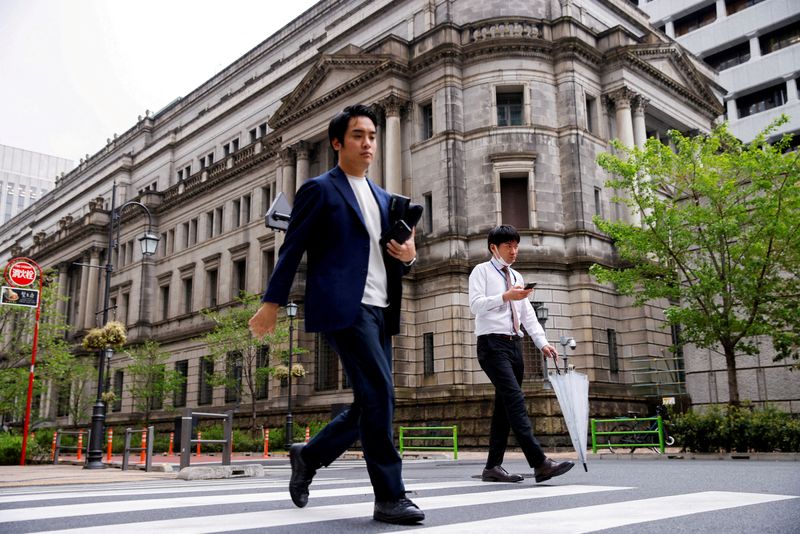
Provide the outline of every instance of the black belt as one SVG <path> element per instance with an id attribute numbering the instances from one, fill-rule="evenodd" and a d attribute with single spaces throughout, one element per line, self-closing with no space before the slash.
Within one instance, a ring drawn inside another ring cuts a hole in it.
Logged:
<path id="1" fill-rule="evenodd" d="M 494 333 L 490 334 L 486 334 L 477 337 L 490 337 L 495 339 L 499 339 L 507 341 L 521 341 L 521 337 L 517 335 L 501 334 L 497 334 Z"/>

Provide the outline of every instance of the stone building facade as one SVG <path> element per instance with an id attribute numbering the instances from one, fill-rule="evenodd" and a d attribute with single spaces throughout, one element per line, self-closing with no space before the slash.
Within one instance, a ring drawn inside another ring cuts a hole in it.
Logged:
<path id="1" fill-rule="evenodd" d="M 380 118 L 378 155 L 368 175 L 389 191 L 406 195 L 427 208 L 417 234 L 418 263 L 404 282 L 402 329 L 394 348 L 398 424 L 458 424 L 463 444 L 484 444 L 494 390 L 477 364 L 467 291 L 470 268 L 488 258 L 485 233 L 499 222 L 511 222 L 523 235 L 516 269 L 538 283 L 535 300 L 547 309 L 546 329 L 552 344 L 563 334 L 578 340 L 569 362 L 590 375 L 593 414 L 621 413 L 670 388 L 680 370 L 669 349 L 673 342 L 658 306 L 638 308 L 588 276 L 590 264 L 615 261 L 613 245 L 593 225 L 592 216 L 629 217 L 604 186 L 606 177 L 594 161 L 614 137 L 632 145 L 670 129 L 707 131 L 721 111 L 712 72 L 648 24 L 646 15 L 626 1 L 402 0 L 324 0 L 186 96 L 154 114 L 147 113 L 133 127 L 58 181 L 56 190 L 28 211 L 26 220 L 3 230 L 0 257 L 24 254 L 57 271 L 67 301 L 63 306 L 76 335 L 97 323 L 104 288 L 100 270 L 74 264 L 105 265 L 111 185 L 117 182 L 117 204 L 134 198 L 151 208 L 161 241 L 156 257 L 141 257 L 136 240 L 147 224 L 140 211 L 125 212 L 109 295 L 117 318 L 128 325 L 130 342 L 157 339 L 188 380 L 178 405 L 223 410 L 240 404 L 226 399 L 224 389 L 204 386 L 200 364 L 207 351 L 200 337 L 210 326 L 198 312 L 204 307 L 229 307 L 240 290 L 261 293 L 283 237 L 264 227 L 263 215 L 279 190 L 291 198 L 301 184 L 335 164 L 325 135 L 330 117 L 349 103 L 373 105 Z M 321 420 L 351 398 L 334 353 L 317 337 L 299 328 L 297 343 L 310 351 L 300 358 L 309 373 L 295 384 L 295 421 Z M 536 349 L 526 344 L 528 367 L 525 387 L 537 432 L 548 443 L 563 433 Z M 271 379 L 262 398 L 254 400 L 266 425 L 279 426 L 286 412 L 286 388 Z M 110 423 L 136 419 L 131 399 L 125 394 L 117 411 L 109 410 Z M 112 360 L 112 380 L 125 381 L 125 357 L 118 355 Z M 45 416 L 54 417 L 54 391 L 42 404 Z M 302 272 L 293 293 L 303 315 Z M 156 415 L 171 422 L 168 409 Z"/>

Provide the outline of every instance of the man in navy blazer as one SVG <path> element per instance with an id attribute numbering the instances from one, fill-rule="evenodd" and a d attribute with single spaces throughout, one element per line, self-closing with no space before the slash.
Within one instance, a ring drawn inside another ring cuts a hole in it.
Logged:
<path id="1" fill-rule="evenodd" d="M 353 389 L 354 400 L 351 406 L 333 420 L 307 444 L 294 444 L 289 451 L 291 466 L 290 494 L 295 505 L 303 508 L 308 502 L 308 488 L 317 469 L 330 464 L 357 440 L 361 440 L 364 455 L 375 496 L 374 520 L 397 524 L 415 523 L 424 519 L 424 513 L 406 497 L 401 471 L 402 463 L 393 441 L 392 423 L 394 408 L 391 337 L 399 331 L 402 277 L 416 260 L 414 233 L 404 244 L 392 240 L 383 248 L 378 241 L 389 225 L 389 194 L 366 178 L 366 172 L 373 159 L 376 146 L 376 117 L 367 106 L 355 105 L 346 108 L 331 120 L 328 133 L 332 148 L 338 153 L 338 167 L 305 183 L 297 192 L 286 236 L 259 310 L 250 320 L 250 329 L 257 338 L 274 329 L 279 307 L 286 304 L 295 274 L 303 254 L 308 255 L 305 297 L 305 324 L 307 332 L 322 332 L 339 357 Z"/>

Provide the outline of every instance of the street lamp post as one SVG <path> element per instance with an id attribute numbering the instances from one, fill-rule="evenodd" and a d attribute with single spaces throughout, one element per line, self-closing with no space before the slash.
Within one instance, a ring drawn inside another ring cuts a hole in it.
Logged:
<path id="1" fill-rule="evenodd" d="M 148 221 L 147 231 L 139 240 L 143 256 L 150 256 L 156 253 L 159 240 L 158 236 L 152 233 L 152 220 L 150 211 L 145 205 L 137 201 L 129 201 L 116 208 L 116 182 L 112 184 L 110 222 L 108 232 L 108 239 L 105 270 L 106 275 L 105 280 L 102 325 L 107 324 L 109 315 L 110 303 L 110 286 L 113 269 L 112 258 L 112 251 L 117 248 L 119 241 L 122 211 L 129 206 L 134 205 L 144 210 L 147 215 Z M 96 401 L 93 407 L 89 447 L 85 469 L 101 469 L 106 467 L 102 460 L 103 453 L 102 449 L 104 437 L 105 405 L 102 398 L 104 383 L 104 358 L 111 359 L 114 350 L 106 348 L 98 351 L 98 370 L 97 393 Z M 116 241 L 114 237 L 114 228 L 116 224 Z"/>
<path id="2" fill-rule="evenodd" d="M 289 319 L 289 351 L 288 366 L 289 370 L 288 377 L 288 401 L 285 434 L 285 447 L 288 452 L 293 442 L 293 427 L 292 404 L 292 376 L 293 354 L 293 321 L 297 313 L 298 305 L 290 301 L 286 306 L 286 312 Z"/>
<path id="3" fill-rule="evenodd" d="M 542 301 L 534 301 L 532 304 L 538 320 L 544 331 L 545 325 L 549 315 L 549 311 Z M 545 389 L 549 389 L 550 384 L 549 383 L 547 373 L 547 360 L 542 350 L 540 350 L 542 361 L 542 366 L 543 380 Z"/>

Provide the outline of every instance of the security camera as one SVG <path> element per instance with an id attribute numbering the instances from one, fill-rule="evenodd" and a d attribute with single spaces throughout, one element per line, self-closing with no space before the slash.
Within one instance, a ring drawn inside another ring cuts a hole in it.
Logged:
<path id="1" fill-rule="evenodd" d="M 568 344 L 568 345 L 570 349 L 575 350 L 577 345 L 577 344 L 574 338 L 570 338 Z"/>

